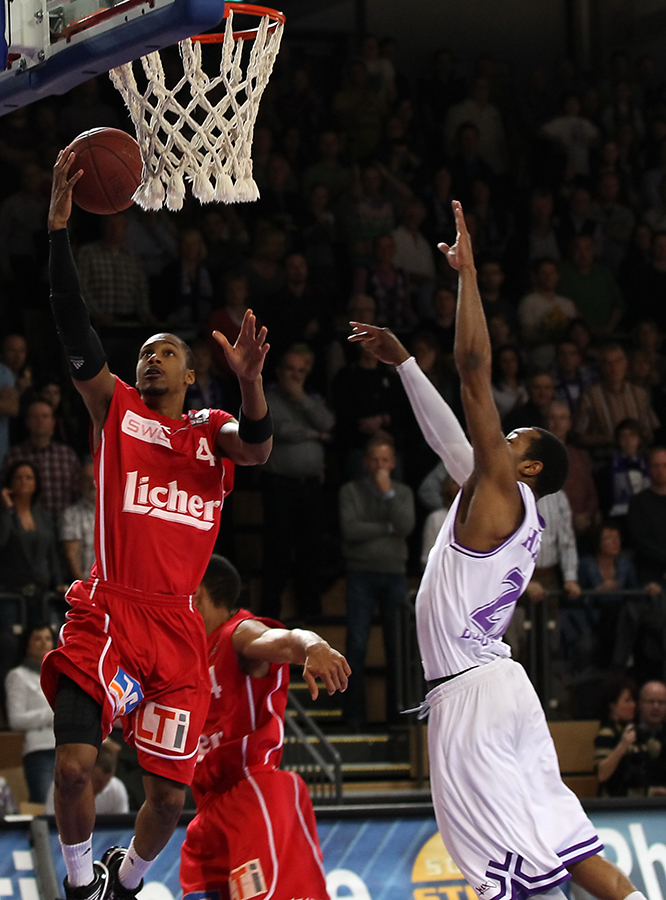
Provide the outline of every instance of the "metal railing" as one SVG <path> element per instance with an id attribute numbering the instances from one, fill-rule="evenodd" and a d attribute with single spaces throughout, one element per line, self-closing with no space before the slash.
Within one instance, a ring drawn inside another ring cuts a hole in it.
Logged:
<path id="1" fill-rule="evenodd" d="M 340 755 L 319 727 L 307 714 L 305 709 L 290 690 L 288 697 L 285 726 L 290 735 L 285 737 L 285 749 L 282 766 L 285 769 L 301 775 L 307 786 L 314 803 L 341 804 L 343 799 L 342 782 L 342 764 Z"/>

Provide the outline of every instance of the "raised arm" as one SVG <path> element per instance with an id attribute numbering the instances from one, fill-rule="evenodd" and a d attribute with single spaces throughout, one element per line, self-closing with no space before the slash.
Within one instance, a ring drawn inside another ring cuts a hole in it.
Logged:
<path id="1" fill-rule="evenodd" d="M 264 362 L 270 346 L 266 341 L 267 331 L 265 326 L 256 331 L 256 318 L 251 310 L 247 310 L 244 316 L 239 335 L 233 346 L 220 331 L 213 331 L 213 337 L 222 346 L 230 366 L 238 377 L 241 393 L 241 414 L 239 423 L 234 420 L 224 425 L 220 430 L 217 442 L 218 449 L 232 461 L 245 465 L 253 465 L 265 463 L 270 455 L 272 444 L 273 427 L 269 409 L 264 395 L 262 374 Z"/>
<path id="2" fill-rule="evenodd" d="M 316 633 L 302 629 L 270 628 L 257 620 L 247 619 L 240 623 L 232 635 L 234 649 L 241 665 L 248 674 L 261 677 L 267 673 L 267 665 L 273 663 L 283 663 L 303 665 L 303 675 L 313 699 L 317 698 L 319 690 L 315 679 L 320 678 L 329 694 L 346 689 L 351 670 L 345 658 Z"/>
<path id="3" fill-rule="evenodd" d="M 390 330 L 351 321 L 353 333 L 348 339 L 352 342 L 358 342 L 381 361 L 396 367 L 421 430 L 428 444 L 444 463 L 447 470 L 458 484 L 463 484 L 473 471 L 473 450 L 457 418 L 446 402 L 399 340 Z"/>
<path id="4" fill-rule="evenodd" d="M 82 396 L 93 422 L 95 447 L 99 441 L 101 432 L 115 388 L 115 379 L 109 370 L 99 338 L 91 325 L 89 313 L 82 295 L 78 276 L 69 242 L 67 226 L 72 206 L 72 190 L 82 173 L 81 169 L 69 177 L 75 156 L 66 148 L 59 153 L 53 172 L 53 180 L 48 222 L 50 243 L 49 272 L 51 306 L 60 338 L 65 348 L 74 385 Z"/>

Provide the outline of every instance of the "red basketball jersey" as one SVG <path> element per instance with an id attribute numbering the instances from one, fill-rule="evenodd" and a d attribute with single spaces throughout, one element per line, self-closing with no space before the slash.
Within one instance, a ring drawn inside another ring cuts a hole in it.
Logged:
<path id="1" fill-rule="evenodd" d="M 198 803 L 202 794 L 212 790 L 218 792 L 227 790 L 241 779 L 262 770 L 273 770 L 279 766 L 282 754 L 284 731 L 284 719 L 289 683 L 289 667 L 285 664 L 272 664 L 268 677 L 252 678 L 244 673 L 238 663 L 232 641 L 233 632 L 243 620 L 257 618 L 245 610 L 240 610 L 208 636 L 208 661 L 211 680 L 211 700 L 208 714 L 199 743 L 199 750 L 192 788 Z M 280 625 L 272 620 L 259 619 L 269 625 Z"/>
<path id="2" fill-rule="evenodd" d="M 97 495 L 95 542 L 96 562 L 91 575 L 141 591 L 177 595 L 191 595 L 200 582 L 214 548 L 224 496 L 233 487 L 233 464 L 214 453 L 219 428 L 232 417 L 222 410 L 200 410 L 183 416 L 180 422 L 160 415 L 146 407 L 135 389 L 116 378 L 116 386 L 95 456 Z"/>

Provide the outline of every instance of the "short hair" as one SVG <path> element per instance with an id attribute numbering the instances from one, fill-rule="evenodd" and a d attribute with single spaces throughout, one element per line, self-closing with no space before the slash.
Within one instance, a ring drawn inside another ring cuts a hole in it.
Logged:
<path id="1" fill-rule="evenodd" d="M 562 489 L 567 477 L 569 468 L 569 461 L 567 449 L 563 442 L 550 432 L 543 428 L 535 427 L 532 429 L 539 435 L 533 438 L 523 458 L 542 462 L 542 471 L 537 475 L 534 485 L 535 492 L 539 498 L 555 493 Z"/>
<path id="2" fill-rule="evenodd" d="M 314 363 L 315 357 L 314 352 L 308 344 L 304 342 L 299 342 L 291 345 L 285 350 L 280 358 L 280 366 L 284 365 L 285 361 L 288 356 L 294 355 L 301 356 L 307 359 L 311 368 Z"/>
<path id="3" fill-rule="evenodd" d="M 364 456 L 367 456 L 373 448 L 385 446 L 389 447 L 395 455 L 395 443 L 393 437 L 387 433 L 376 434 L 369 438 L 364 449 Z"/>
<path id="4" fill-rule="evenodd" d="M 241 580 L 237 569 L 227 558 L 214 553 L 211 557 L 201 583 L 207 591 L 215 608 L 225 607 L 232 611 L 238 608 L 238 602 L 241 591 Z"/>
<path id="5" fill-rule="evenodd" d="M 624 418 L 615 426 L 614 433 L 615 440 L 618 440 L 621 432 L 629 431 L 637 435 L 642 439 L 643 435 L 642 428 L 639 421 L 633 418 Z"/>

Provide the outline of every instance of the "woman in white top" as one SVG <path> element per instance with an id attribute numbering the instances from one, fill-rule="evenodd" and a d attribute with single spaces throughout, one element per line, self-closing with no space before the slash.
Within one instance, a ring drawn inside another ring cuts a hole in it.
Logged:
<path id="1" fill-rule="evenodd" d="M 48 789 L 53 780 L 53 773 L 55 758 L 55 739 L 53 729 L 53 713 L 40 687 L 40 671 L 43 658 L 54 646 L 53 632 L 47 624 L 38 624 L 31 627 L 26 635 L 27 643 L 24 661 L 19 666 L 9 671 L 5 680 L 6 701 L 8 722 L 12 730 L 25 732 L 23 751 L 23 763 L 30 802 L 44 804 Z"/>

